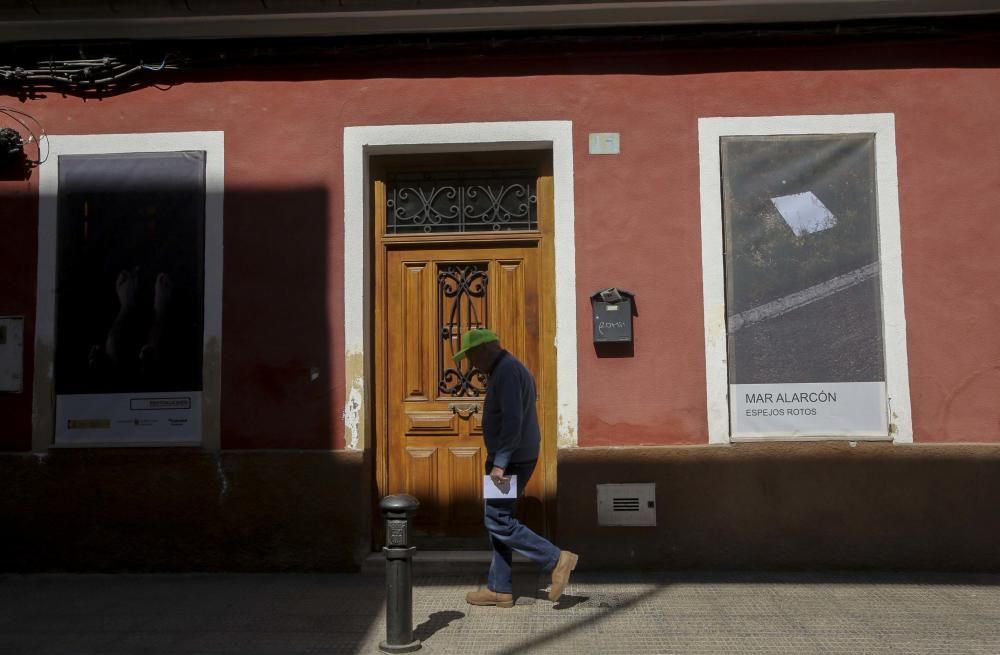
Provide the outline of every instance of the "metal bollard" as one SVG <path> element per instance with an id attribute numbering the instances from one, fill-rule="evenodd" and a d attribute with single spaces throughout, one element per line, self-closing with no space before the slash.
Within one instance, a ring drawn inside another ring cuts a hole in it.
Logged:
<path id="1" fill-rule="evenodd" d="M 416 547 L 409 546 L 410 520 L 419 506 L 419 501 L 410 495 L 392 495 L 382 499 L 380 506 L 385 518 L 386 545 L 383 549 L 386 555 L 386 640 L 378 645 L 381 652 L 391 654 L 412 652 L 421 649 L 421 642 L 415 639 L 413 632 L 411 560 Z"/>

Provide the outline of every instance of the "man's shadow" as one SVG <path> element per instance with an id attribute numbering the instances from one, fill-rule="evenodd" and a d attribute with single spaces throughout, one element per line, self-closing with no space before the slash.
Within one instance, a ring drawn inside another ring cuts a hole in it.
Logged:
<path id="1" fill-rule="evenodd" d="M 550 582 L 548 574 L 540 574 L 515 576 L 514 581 L 514 588 L 515 602 L 520 605 L 534 604 L 538 599 L 548 602 L 548 595 L 547 588 Z M 553 609 L 560 610 L 569 609 L 590 599 L 590 596 L 582 596 L 563 593 L 559 600 L 553 605 Z"/>
<path id="2" fill-rule="evenodd" d="M 414 638 L 422 642 L 426 641 L 437 632 L 447 627 L 452 622 L 465 617 L 464 613 L 456 611 L 440 611 L 431 614 L 426 621 L 417 626 L 414 630 Z"/>
<path id="3" fill-rule="evenodd" d="M 553 609 L 558 610 L 564 610 L 569 609 L 589 600 L 589 596 L 576 596 L 564 593 L 553 606 Z"/>

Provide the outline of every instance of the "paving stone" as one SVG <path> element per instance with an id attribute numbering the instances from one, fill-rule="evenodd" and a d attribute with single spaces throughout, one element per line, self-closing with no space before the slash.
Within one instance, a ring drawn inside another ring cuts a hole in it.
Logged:
<path id="1" fill-rule="evenodd" d="M 700 655 L 761 653 L 798 655 L 874 653 L 928 655 L 1000 654 L 1000 575 L 816 574 L 677 574 L 580 572 L 557 604 L 546 600 L 546 577 L 520 571 L 514 608 L 470 607 L 464 603 L 465 592 L 483 584 L 482 576 L 467 574 L 417 574 L 414 578 L 414 627 L 427 655 L 481 653 L 520 655 L 527 653 L 633 655 L 638 653 Z M 242 575 L 0 576 L 0 653 L 15 655 L 124 653 L 225 654 L 375 653 L 385 633 L 384 580 L 378 575 Z"/>

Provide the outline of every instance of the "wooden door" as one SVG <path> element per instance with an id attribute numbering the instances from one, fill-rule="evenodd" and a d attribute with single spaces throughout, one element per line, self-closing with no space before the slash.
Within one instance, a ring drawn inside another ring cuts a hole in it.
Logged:
<path id="1" fill-rule="evenodd" d="M 386 254 L 386 337 L 388 493 L 410 493 L 422 502 L 414 524 L 414 533 L 423 547 L 485 547 L 482 523 L 482 482 L 486 457 L 482 436 L 482 407 L 486 379 L 465 360 L 456 365 L 450 356 L 460 348 L 461 335 L 472 328 L 485 327 L 497 332 L 503 346 L 525 364 L 538 380 L 541 369 L 539 305 L 540 253 L 537 243 L 500 247 L 488 242 L 448 247 L 390 250 Z M 541 459 L 520 507 L 523 520 L 540 532 L 544 530 L 545 463 Z M 539 394 L 538 412 L 541 425 L 546 425 L 545 404 Z"/>

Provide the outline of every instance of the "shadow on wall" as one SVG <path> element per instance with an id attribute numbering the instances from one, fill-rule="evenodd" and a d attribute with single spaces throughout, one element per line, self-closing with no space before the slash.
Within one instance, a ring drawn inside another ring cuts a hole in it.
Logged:
<path id="1" fill-rule="evenodd" d="M 202 275 L 216 253 L 204 252 L 204 228 L 168 188 L 143 193 L 87 188 L 60 201 L 58 262 L 59 288 L 55 385 L 61 395 L 204 390 L 204 403 L 221 408 L 221 452 L 192 447 L 51 448 L 46 454 L 31 455 L 32 370 L 38 214 L 30 183 L 0 200 L 13 243 L 4 239 L 0 276 L 11 282 L 0 293 L 0 312 L 26 316 L 25 392 L 0 396 L 6 428 L 0 432 L 0 519 L 17 538 L 0 542 L 0 568 L 6 571 L 354 570 L 370 548 L 371 464 L 366 453 L 343 450 L 343 429 L 339 421 L 344 373 L 334 353 L 342 351 L 342 323 L 339 278 L 343 265 L 329 228 L 332 208 L 325 188 L 229 189 L 225 196 L 221 393 L 202 383 Z M 174 318 L 153 362 L 142 357 L 149 352 L 163 275 L 170 277 Z M 132 278 L 130 303 L 136 307 L 132 334 L 108 345 L 122 307 L 122 270 Z"/>
<path id="2" fill-rule="evenodd" d="M 343 446 L 343 427 L 333 419 L 340 416 L 344 388 L 341 352 L 343 348 L 341 216 L 334 216 L 326 189 L 315 188 L 261 191 L 229 191 L 226 195 L 226 231 L 224 289 L 223 412 L 223 448 L 275 448 L 326 449 Z M 330 233 L 329 225 L 339 226 L 335 236 Z"/>
<path id="3" fill-rule="evenodd" d="M 574 30 L 559 32 L 513 32 L 502 35 L 463 34 L 407 35 L 214 41 L 191 41 L 165 55 L 161 42 L 132 43 L 126 52 L 102 44 L 62 46 L 55 56 L 67 59 L 117 57 L 165 61 L 164 69 L 149 68 L 94 91 L 90 86 L 34 81 L 31 86 L 11 86 L 8 93 L 34 100 L 60 94 L 101 99 L 148 87 L 167 90 L 172 86 L 192 81 L 361 79 L 510 77 L 548 75 L 676 75 L 744 71 L 798 71 L 969 68 L 988 68 L 997 66 L 996 16 L 945 17 L 776 26 L 677 26 L 606 30 Z M 0 58 L 28 70 L 42 71 L 53 56 L 53 44 L 18 45 L 16 49 L 0 48 Z"/>
<path id="4" fill-rule="evenodd" d="M 361 453 L 272 451 L 211 453 L 194 449 L 143 448 L 139 449 L 62 449 L 43 456 L 8 454 L 0 457 L 0 519 L 15 538 L 0 543 L 3 572 L 62 571 L 97 572 L 146 571 L 355 571 L 369 547 L 366 497 L 369 487 L 369 466 Z"/>
<path id="5" fill-rule="evenodd" d="M 167 76 L 162 81 L 179 82 L 195 78 L 208 81 L 229 80 L 405 79 L 507 77 L 550 75 L 679 75 L 747 71 L 798 71 L 966 68 L 990 68 L 999 63 L 995 41 L 996 17 L 981 17 L 970 20 L 935 19 L 931 27 L 912 22 L 907 35 L 905 25 L 880 32 L 870 24 L 859 24 L 857 33 L 842 25 L 815 26 L 817 31 L 804 35 L 801 26 L 774 30 L 706 30 L 703 26 L 618 30 L 612 32 L 512 33 L 502 40 L 476 35 L 391 36 L 387 41 L 374 37 L 341 40 L 332 46 L 329 39 L 272 40 L 267 55 L 259 47 L 222 44 L 227 50 L 226 62 L 240 68 L 214 69 L 219 43 L 200 44 L 203 49 L 191 54 L 192 61 L 208 64 Z M 307 68 L 296 65 L 300 60 L 319 64 Z"/>
<path id="6" fill-rule="evenodd" d="M 36 302 L 36 260 L 38 228 L 36 195 L 25 181 L 16 183 L 0 180 L 0 215 L 3 227 L 3 234 L 0 243 L 0 316 L 24 316 L 23 330 L 25 351 L 30 351 L 35 330 L 34 309 Z M 28 451 L 31 445 L 31 386 L 33 381 L 30 352 L 24 352 L 21 361 L 21 393 L 0 392 L 0 451 Z M 12 361 L 3 356 L 0 361 Z M 5 484 L 0 478 L 0 488 Z"/>

